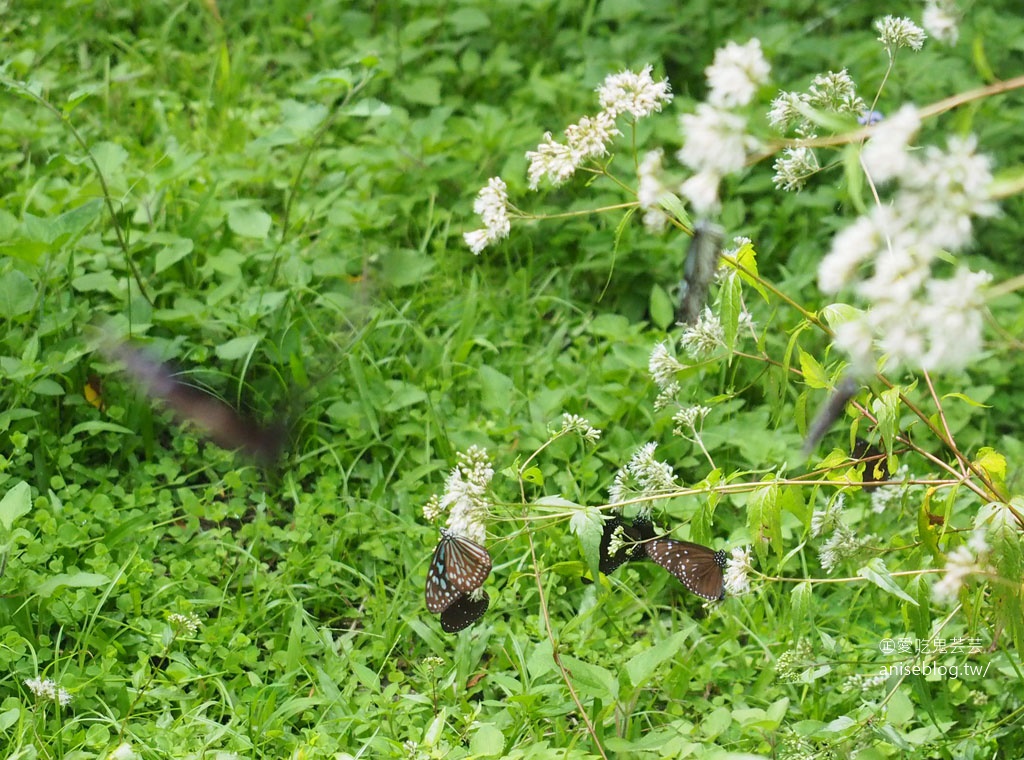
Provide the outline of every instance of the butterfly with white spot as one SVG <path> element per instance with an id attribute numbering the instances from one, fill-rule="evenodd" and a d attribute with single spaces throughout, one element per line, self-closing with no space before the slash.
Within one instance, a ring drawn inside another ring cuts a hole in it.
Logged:
<path id="1" fill-rule="evenodd" d="M 442 528 L 441 539 L 436 548 L 428 569 L 425 592 L 426 606 L 431 613 L 443 613 L 458 602 L 466 611 L 475 612 L 481 600 L 464 601 L 463 597 L 481 587 L 489 575 L 492 567 L 491 557 L 484 547 L 469 539 Z M 486 608 L 486 601 L 477 615 L 470 622 L 476 621 Z M 443 628 L 445 621 L 442 615 Z"/>
<path id="2" fill-rule="evenodd" d="M 699 544 L 662 537 L 646 542 L 647 555 L 656 563 L 663 567 L 676 577 L 689 591 L 707 600 L 716 601 L 723 599 L 725 595 L 723 571 L 726 565 L 726 553 L 720 550 L 716 551 Z"/>

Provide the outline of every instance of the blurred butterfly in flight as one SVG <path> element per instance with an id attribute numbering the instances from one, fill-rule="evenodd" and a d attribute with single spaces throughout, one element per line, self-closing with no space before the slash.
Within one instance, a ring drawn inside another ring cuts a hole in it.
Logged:
<path id="1" fill-rule="evenodd" d="M 285 441 L 285 426 L 280 424 L 265 427 L 240 414 L 223 401 L 179 380 L 169 365 L 156 360 L 143 351 L 127 343 L 116 343 L 103 349 L 107 355 L 122 362 L 126 371 L 150 398 L 157 400 L 169 408 L 179 422 L 189 422 L 212 442 L 225 449 L 239 450 L 252 459 L 263 464 L 271 463 L 280 455 Z"/>
<path id="2" fill-rule="evenodd" d="M 724 233 L 722 228 L 705 220 L 701 220 L 696 223 L 684 266 L 684 277 L 680 285 L 680 296 L 676 314 L 677 321 L 681 323 L 691 325 L 696 323 L 706 303 L 709 286 L 717 270 Z"/>
<path id="3" fill-rule="evenodd" d="M 480 588 L 488 577 L 492 567 L 491 557 L 484 547 L 469 539 L 442 528 L 440 541 L 435 550 L 428 568 L 425 591 L 425 599 L 428 610 L 433 613 L 441 613 L 442 629 L 449 633 L 459 631 L 477 621 L 485 612 L 489 603 L 489 596 Z"/>
<path id="4" fill-rule="evenodd" d="M 647 554 L 653 561 L 666 569 L 673 575 L 691 592 L 708 600 L 715 601 L 723 599 L 725 595 L 724 582 L 724 570 L 726 563 L 726 553 L 720 550 L 716 551 L 699 544 L 662 537 L 644 543 Z"/>

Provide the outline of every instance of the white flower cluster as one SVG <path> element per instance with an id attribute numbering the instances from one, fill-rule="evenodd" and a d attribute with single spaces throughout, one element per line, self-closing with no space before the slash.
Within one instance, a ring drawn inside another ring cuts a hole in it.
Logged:
<path id="1" fill-rule="evenodd" d="M 750 589 L 750 583 L 749 576 L 752 571 L 750 546 L 734 548 L 730 557 L 727 561 L 724 576 L 724 584 L 726 592 L 730 595 L 736 596 L 748 593 Z"/>
<path id="2" fill-rule="evenodd" d="M 718 188 L 722 178 L 743 168 L 748 156 L 758 150 L 760 143 L 747 133 L 747 117 L 735 110 L 750 104 L 759 86 L 767 81 L 771 69 L 763 55 L 759 40 L 755 38 L 742 46 L 731 42 L 717 51 L 713 62 L 705 71 L 709 87 L 707 102 L 699 104 L 695 113 L 683 115 L 679 121 L 683 137 L 683 146 L 677 153 L 678 160 L 695 172 L 679 189 L 698 213 L 708 213 L 718 207 Z"/>
<path id="3" fill-rule="evenodd" d="M 69 692 L 59 686 L 56 682 L 51 679 L 30 678 L 25 680 L 25 684 L 28 688 L 36 697 L 51 700 L 57 702 L 62 706 L 68 705 L 71 700 L 71 696 Z"/>
<path id="4" fill-rule="evenodd" d="M 908 47 L 915 51 L 919 51 L 923 46 L 926 35 L 922 29 L 912 22 L 909 18 L 888 15 L 875 22 L 875 27 L 880 35 L 878 39 L 884 45 L 891 57 L 899 47 Z"/>
<path id="5" fill-rule="evenodd" d="M 982 289 L 991 276 L 960 268 L 950 280 L 933 279 L 932 265 L 943 253 L 959 250 L 970 241 L 973 216 L 993 216 L 997 210 L 988 193 L 992 178 L 989 158 L 976 152 L 975 138 L 950 137 L 946 152 L 932 146 L 912 154 L 908 148 L 919 124 L 919 115 L 912 106 L 906 106 L 892 118 L 880 124 L 862 154 L 863 165 L 877 183 L 899 178 L 898 190 L 888 204 L 879 206 L 836 235 L 831 250 L 819 266 L 819 287 L 830 294 L 851 283 L 871 307 L 861 317 L 838 326 L 835 342 L 849 353 L 861 372 L 872 369 L 874 343 L 897 362 L 930 370 L 963 368 L 981 349 Z M 858 270 L 868 263 L 873 269 L 872 276 L 856 281 Z"/>
<path id="6" fill-rule="evenodd" d="M 934 39 L 949 45 L 953 45 L 958 41 L 960 16 L 956 5 L 955 0 L 927 0 L 923 14 L 922 23 L 925 29 Z"/>
<path id="7" fill-rule="evenodd" d="M 939 602 L 952 603 L 956 601 L 966 579 L 972 574 L 988 572 L 988 568 L 985 559 L 988 553 L 989 547 L 983 530 L 974 530 L 967 545 L 958 547 L 947 555 L 947 562 L 943 577 L 935 583 L 932 589 L 934 599 Z"/>
<path id="8" fill-rule="evenodd" d="M 464 234 L 464 240 L 474 253 L 479 255 L 485 247 L 498 240 L 508 236 L 510 229 L 508 206 L 507 186 L 500 177 L 493 177 L 479 193 L 474 204 L 474 212 L 481 217 L 485 227 Z"/>
<path id="9" fill-rule="evenodd" d="M 817 136 L 815 126 L 810 117 L 815 112 L 821 112 L 859 116 L 866 110 L 865 102 L 856 92 L 856 84 L 845 69 L 838 72 L 829 71 L 814 78 L 807 92 L 783 91 L 772 102 L 768 117 L 770 125 L 782 134 L 790 132 L 802 138 L 812 138 Z M 773 165 L 775 172 L 773 182 L 777 187 L 786 191 L 796 191 L 803 188 L 808 178 L 820 169 L 818 158 L 812 149 L 802 146 L 795 146 L 784 149 Z"/>
<path id="10" fill-rule="evenodd" d="M 494 474 L 494 470 L 486 450 L 472 445 L 468 450 L 457 455 L 458 462 L 449 475 L 442 495 L 432 497 L 424 507 L 423 512 L 426 519 L 433 520 L 445 511 L 450 511 L 447 526 L 454 534 L 466 537 L 482 545 L 486 538 L 486 521 L 491 505 L 487 492 Z"/>
<path id="11" fill-rule="evenodd" d="M 648 495 L 672 490 L 677 487 L 676 477 L 671 465 L 654 459 L 654 453 L 658 444 L 652 442 L 644 445 L 636 452 L 627 465 L 618 471 L 609 492 L 610 503 L 618 503 L 624 501 L 634 494 Z"/>
<path id="12" fill-rule="evenodd" d="M 562 425 L 558 433 L 563 433 L 574 432 L 578 434 L 586 441 L 593 444 L 598 442 L 602 431 L 591 426 L 588 420 L 580 416 L 572 414 L 564 413 L 562 419 Z"/>

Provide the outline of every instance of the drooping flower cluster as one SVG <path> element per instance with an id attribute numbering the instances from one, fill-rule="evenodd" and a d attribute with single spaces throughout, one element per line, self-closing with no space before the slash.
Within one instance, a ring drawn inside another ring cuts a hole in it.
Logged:
<path id="1" fill-rule="evenodd" d="M 698 213 L 711 212 L 718 204 L 718 187 L 723 177 L 742 168 L 750 154 L 758 150 L 760 143 L 747 132 L 747 117 L 737 111 L 751 102 L 759 86 L 767 81 L 771 69 L 761 50 L 760 41 L 755 38 L 743 46 L 731 42 L 716 52 L 713 63 L 705 70 L 709 87 L 707 102 L 698 105 L 695 113 L 683 115 L 679 120 L 684 142 L 676 157 L 695 173 L 679 188 Z"/>
<path id="2" fill-rule="evenodd" d="M 726 592 L 730 595 L 736 596 L 748 593 L 750 589 L 750 583 L 749 576 L 752 571 L 750 546 L 734 548 L 726 564 L 724 575 L 724 584 Z"/>
<path id="3" fill-rule="evenodd" d="M 932 587 L 933 597 L 936 601 L 948 603 L 955 602 L 967 578 L 972 574 L 988 572 L 988 568 L 985 559 L 990 550 L 983 530 L 974 530 L 967 545 L 958 547 L 947 555 L 947 561 L 943 577 Z"/>
<path id="4" fill-rule="evenodd" d="M 474 212 L 481 217 L 485 227 L 464 234 L 464 239 L 474 254 L 479 255 L 485 247 L 498 240 L 508 236 L 510 229 L 510 222 L 508 212 L 508 203 L 507 186 L 500 177 L 493 177 L 479 193 L 474 204 Z"/>
<path id="5" fill-rule="evenodd" d="M 981 347 L 983 288 L 991 276 L 959 268 L 951 279 L 934 279 L 932 268 L 942 253 L 959 251 L 970 240 L 973 216 L 992 216 L 997 210 L 988 193 L 993 178 L 988 157 L 978 154 L 974 137 L 950 137 L 946 152 L 933 146 L 911 153 L 909 147 L 920 120 L 913 106 L 906 106 L 891 119 L 879 124 L 861 159 L 870 176 L 878 183 L 898 179 L 898 187 L 889 204 L 878 206 L 835 236 L 830 252 L 819 267 L 819 287 L 829 293 L 851 284 L 870 307 L 861 317 L 837 326 L 836 343 L 850 354 L 860 372 L 872 368 L 875 345 L 896 362 L 929 370 L 959 369 L 973 359 Z M 863 266 L 871 266 L 871 276 L 857 279 Z"/>
<path id="6" fill-rule="evenodd" d="M 589 421 L 582 417 L 574 414 L 564 413 L 562 419 L 562 423 L 561 428 L 556 432 L 559 434 L 563 433 L 574 432 L 581 436 L 585 441 L 593 444 L 599 441 L 601 434 L 601 430 L 595 428 L 590 425 Z"/>
<path id="7" fill-rule="evenodd" d="M 491 507 L 488 491 L 494 470 L 487 452 L 479 447 L 473 446 L 457 455 L 457 464 L 448 477 L 443 494 L 431 498 L 423 508 L 424 518 L 434 520 L 445 511 L 449 511 L 447 526 L 456 535 L 466 537 L 478 543 L 484 543 L 486 536 L 486 520 Z"/>
<path id="8" fill-rule="evenodd" d="M 618 503 L 637 495 L 644 496 L 669 491 L 677 487 L 676 476 L 671 466 L 654 458 L 654 453 L 658 444 L 652 442 L 644 445 L 633 456 L 626 466 L 618 471 L 609 492 L 610 503 Z"/>

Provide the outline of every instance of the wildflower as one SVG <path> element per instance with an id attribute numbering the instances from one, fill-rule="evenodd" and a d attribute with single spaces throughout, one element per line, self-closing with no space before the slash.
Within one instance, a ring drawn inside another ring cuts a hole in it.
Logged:
<path id="1" fill-rule="evenodd" d="M 200 618 L 194 612 L 187 615 L 176 613 L 170 613 L 167 617 L 169 623 L 179 632 L 187 632 L 188 635 L 193 635 L 197 632 L 201 625 Z"/>
<path id="2" fill-rule="evenodd" d="M 676 478 L 671 466 L 654 458 L 657 443 L 648 443 L 641 447 L 624 467 L 617 472 L 609 492 L 610 503 L 625 501 L 633 492 L 645 495 L 671 490 L 677 487 Z"/>
<path id="3" fill-rule="evenodd" d="M 759 40 L 755 38 L 743 46 L 731 41 L 716 51 L 713 63 L 705 71 L 709 88 L 708 102 L 715 106 L 725 108 L 733 108 L 746 105 L 751 101 L 759 86 L 767 81 L 770 73 L 770 66 L 764 58 Z"/>
<path id="4" fill-rule="evenodd" d="M 757 142 L 746 134 L 747 121 L 744 117 L 702 102 L 693 114 L 685 114 L 680 117 L 680 125 L 684 140 L 683 147 L 676 153 L 680 162 L 696 171 L 708 170 L 723 176 L 744 167 L 748 151 L 756 150 Z"/>
<path id="5" fill-rule="evenodd" d="M 697 436 L 699 433 L 698 427 L 702 426 L 702 422 L 712 409 L 708 407 L 696 405 L 680 409 L 673 417 L 673 421 L 677 424 L 673 432 L 677 435 L 684 437 L 693 436 Z"/>
<path id="6" fill-rule="evenodd" d="M 134 751 L 130 743 L 126 742 L 123 742 L 108 754 L 107 760 L 136 760 L 139 758 L 139 754 Z"/>
<path id="7" fill-rule="evenodd" d="M 858 553 L 862 547 L 862 541 L 858 540 L 853 532 L 845 523 L 840 522 L 835 525 L 835 530 L 833 534 L 826 542 L 819 551 L 819 559 L 823 568 L 827 573 L 831 573 L 841 561 Z"/>
<path id="8" fill-rule="evenodd" d="M 939 602 L 949 603 L 955 601 L 967 577 L 973 573 L 983 571 L 978 564 L 975 556 L 967 546 L 960 546 L 947 555 L 947 561 L 943 577 L 935 583 L 932 590 L 934 599 Z"/>
<path id="9" fill-rule="evenodd" d="M 906 484 L 879 486 L 871 493 L 871 504 L 873 513 L 880 513 L 888 511 L 896 504 L 900 502 L 904 494 L 909 490 Z M 905 481 L 909 479 L 909 467 L 903 463 L 896 472 L 890 476 L 890 480 L 900 480 Z"/>
<path id="10" fill-rule="evenodd" d="M 804 93 L 781 91 L 772 102 L 768 114 L 769 124 L 778 131 L 784 133 L 791 125 L 802 122 L 806 118 L 803 111 L 807 108 L 807 97 Z"/>
<path id="11" fill-rule="evenodd" d="M 854 674 L 847 677 L 840 687 L 840 691 L 844 692 L 856 691 L 860 692 L 879 687 L 885 684 L 889 677 L 884 669 L 877 674 Z"/>
<path id="12" fill-rule="evenodd" d="M 663 105 L 672 100 L 671 88 L 666 78 L 656 83 L 651 76 L 652 66 L 648 65 L 638 74 L 626 70 L 616 74 L 608 76 L 597 90 L 601 107 L 614 118 L 623 113 L 630 112 L 636 120 L 661 110 Z"/>
<path id="13" fill-rule="evenodd" d="M 807 147 L 785 148 L 772 166 L 775 171 L 773 182 L 777 188 L 787 191 L 794 191 L 802 189 L 808 178 L 820 169 L 815 153 Z"/>
<path id="14" fill-rule="evenodd" d="M 662 184 L 660 177 L 663 155 L 663 151 L 659 149 L 646 153 L 638 166 L 638 182 L 637 197 L 640 208 L 646 212 L 643 219 L 644 225 L 649 232 L 656 233 L 663 231 L 669 220 L 667 214 L 661 209 L 659 204 L 660 198 L 668 192 L 667 188 Z"/>
<path id="15" fill-rule="evenodd" d="M 580 416 L 566 413 L 562 418 L 562 426 L 558 433 L 575 432 L 579 434 L 585 440 L 591 443 L 596 443 L 600 438 L 601 434 L 601 430 L 592 427 L 588 420 Z"/>
<path id="16" fill-rule="evenodd" d="M 884 114 L 881 112 L 873 110 L 865 110 L 858 116 L 857 123 L 863 126 L 869 126 L 874 125 L 880 122 L 884 119 Z"/>
<path id="17" fill-rule="evenodd" d="M 883 18 L 875 22 L 875 28 L 880 33 L 879 40 L 886 48 L 890 56 L 894 55 L 895 50 L 901 47 L 908 47 L 916 51 L 920 51 L 927 36 L 922 29 L 912 22 L 909 18 L 887 15 Z"/>
<path id="18" fill-rule="evenodd" d="M 813 513 L 811 521 L 811 536 L 817 537 L 836 528 L 841 522 L 841 517 L 844 507 L 845 495 L 841 493 L 838 497 L 827 504 L 824 510 L 816 511 Z"/>
<path id="19" fill-rule="evenodd" d="M 58 702 L 62 706 L 66 706 L 71 700 L 71 694 L 64 689 L 58 686 L 56 682 L 51 679 L 30 678 L 25 680 L 25 684 L 28 688 L 36 697 L 50 700 Z"/>
<path id="20" fill-rule="evenodd" d="M 922 19 L 922 25 L 933 38 L 948 45 L 953 45 L 957 42 L 959 33 L 959 15 L 954 0 L 927 0 Z"/>
<path id="21" fill-rule="evenodd" d="M 448 528 L 456 535 L 463 536 L 482 544 L 486 539 L 485 521 L 491 505 L 487 493 L 494 471 L 486 451 L 473 445 L 468 450 L 457 455 L 458 462 L 449 475 L 442 495 L 429 500 L 423 511 L 426 519 L 434 519 L 445 511 L 449 511 Z"/>
<path id="22" fill-rule="evenodd" d="M 681 386 L 678 381 L 672 381 L 664 386 L 660 391 L 653 404 L 655 411 L 659 411 L 665 408 L 674 402 L 681 390 Z"/>
<path id="23" fill-rule="evenodd" d="M 464 240 L 474 253 L 479 255 L 486 246 L 509 235 L 510 223 L 508 215 L 508 198 L 506 185 L 500 177 L 493 177 L 479 193 L 474 203 L 474 212 L 483 218 L 484 228 L 463 234 Z"/>
<path id="24" fill-rule="evenodd" d="M 535 190 L 539 187 L 540 181 L 546 177 L 555 188 L 571 178 L 577 169 L 572 149 L 568 146 L 554 141 L 550 132 L 543 134 L 542 142 L 535 151 L 528 151 L 525 157 L 529 160 L 528 175 L 529 186 L 531 190 Z"/>
<path id="25" fill-rule="evenodd" d="M 719 318 L 706 306 L 703 312 L 696 323 L 687 327 L 680 338 L 680 347 L 688 355 L 695 360 L 707 356 L 724 343 L 724 332 Z"/>
<path id="26" fill-rule="evenodd" d="M 688 199 L 696 212 L 706 214 L 717 208 L 718 204 L 718 187 L 722 176 L 715 171 L 705 170 L 697 173 L 681 184 L 680 191 L 683 196 Z"/>
<path id="27" fill-rule="evenodd" d="M 856 85 L 846 69 L 836 72 L 829 71 L 825 74 L 815 76 L 809 88 L 806 102 L 811 108 L 838 113 L 857 114 L 861 113 L 866 106 L 863 100 L 856 93 Z"/>
<path id="28" fill-rule="evenodd" d="M 779 679 L 786 682 L 794 682 L 809 668 L 814 654 L 811 645 L 805 640 L 801 639 L 791 649 L 780 654 L 776 661 L 776 673 Z"/>
<path id="29" fill-rule="evenodd" d="M 731 595 L 741 595 L 749 592 L 750 588 L 749 574 L 752 572 L 750 546 L 734 548 L 726 565 L 724 576 L 725 590 Z"/>
<path id="30" fill-rule="evenodd" d="M 675 374 L 685 369 L 684 365 L 677 360 L 670 352 L 666 342 L 660 342 L 653 349 L 649 359 L 648 370 L 658 388 L 664 389 L 675 382 Z"/>
<path id="31" fill-rule="evenodd" d="M 921 126 L 919 111 L 912 105 L 904 105 L 899 111 L 876 128 L 861 155 L 865 168 L 876 182 L 884 182 L 904 173 L 911 159 L 906 149 Z"/>
<path id="32" fill-rule="evenodd" d="M 585 160 L 607 155 L 607 145 L 611 143 L 614 137 L 622 133 L 615 128 L 614 117 L 606 112 L 601 112 L 594 118 L 582 117 L 579 123 L 566 128 L 565 133 L 569 149 L 575 166 L 580 166 Z"/>

